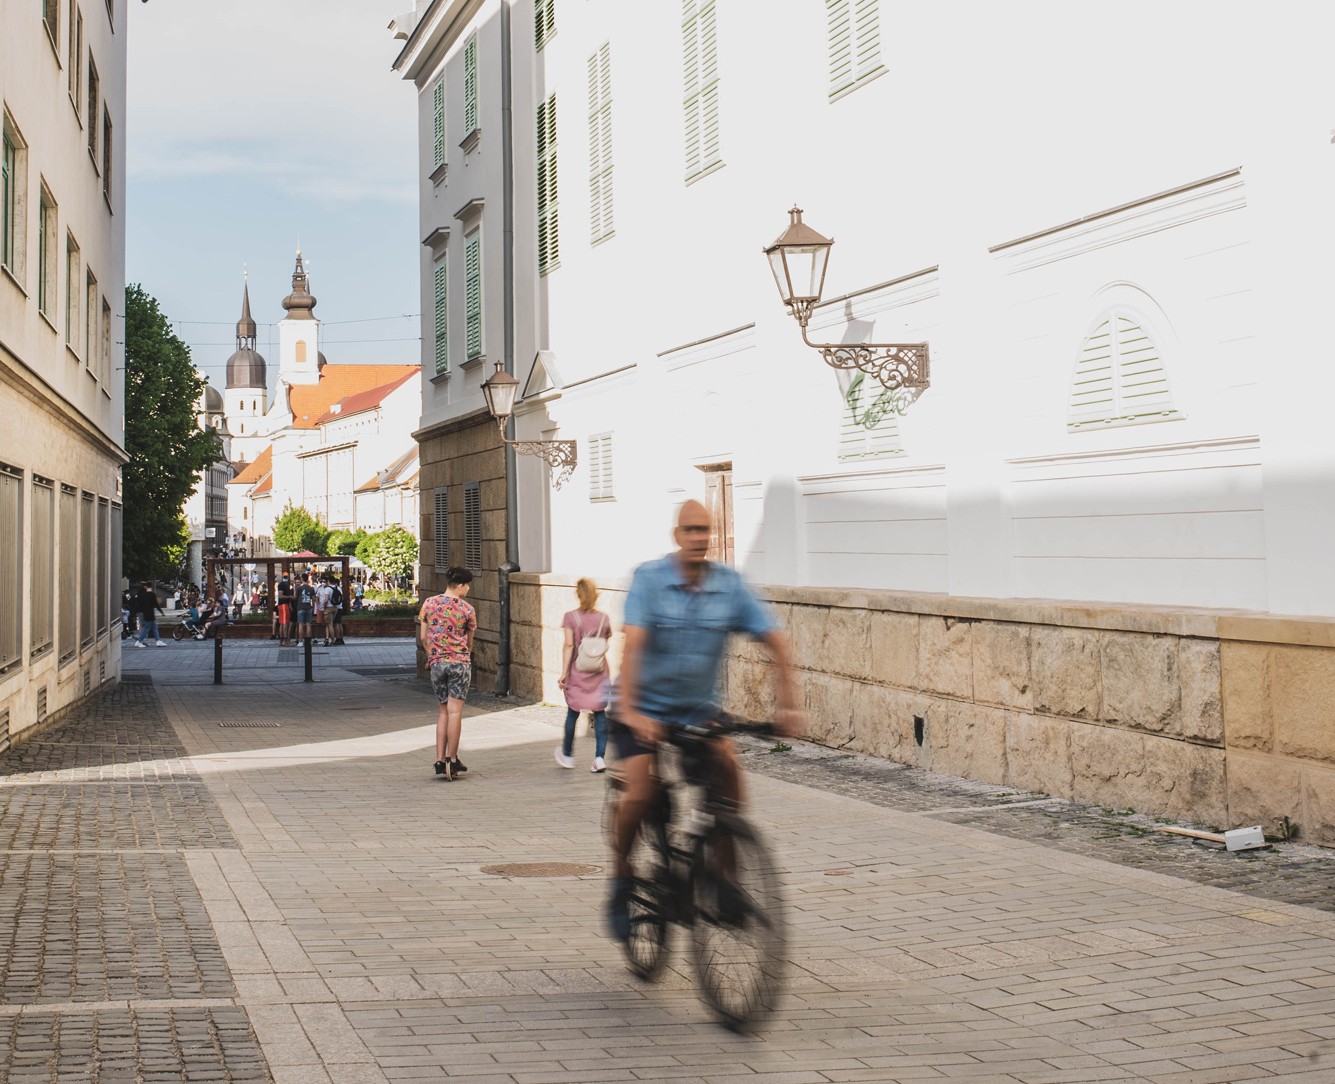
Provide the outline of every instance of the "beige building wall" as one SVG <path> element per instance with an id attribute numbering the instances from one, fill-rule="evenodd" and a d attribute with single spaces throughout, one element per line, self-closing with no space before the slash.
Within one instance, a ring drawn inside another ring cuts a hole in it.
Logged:
<path id="1" fill-rule="evenodd" d="M 445 590 L 445 570 L 453 565 L 468 567 L 474 574 L 469 600 L 477 612 L 478 625 L 473 654 L 476 687 L 488 692 L 494 687 L 500 622 L 498 568 L 506 562 L 505 455 L 495 423 L 488 415 L 474 415 L 416 432 L 420 452 L 421 550 L 419 570 L 419 594 L 424 598 Z M 476 486 L 476 514 L 469 510 L 469 487 Z"/>
<path id="2" fill-rule="evenodd" d="M 0 101 L 3 111 L 11 240 L 0 257 L 0 466 L 18 500 L 18 515 L 0 527 L 8 532 L 0 549 L 0 614 L 18 619 L 17 655 L 0 671 L 0 746 L 46 722 L 119 674 L 120 467 L 126 460 L 123 448 L 124 177 L 126 0 L 86 0 L 82 3 L 0 5 Z M 39 524 L 33 513 L 52 491 L 55 522 Z M 48 610 L 53 615 L 49 643 L 40 616 Z"/>
<path id="3" fill-rule="evenodd" d="M 792 640 L 813 741 L 947 774 L 1217 828 L 1261 824 L 1267 834 L 1335 847 L 1335 620 L 1250 617 L 1218 611 L 965 598 L 923 594 L 812 588 L 761 588 Z M 518 695 L 560 703 L 561 616 L 575 605 L 574 576 L 520 574 L 515 580 L 514 689 Z M 735 639 L 725 672 L 724 708 L 750 720 L 771 718 L 775 706 L 772 674 L 763 648 Z M 619 630 L 626 582 L 602 585 L 600 603 Z M 614 673 L 619 663 L 620 635 L 611 650 Z"/>

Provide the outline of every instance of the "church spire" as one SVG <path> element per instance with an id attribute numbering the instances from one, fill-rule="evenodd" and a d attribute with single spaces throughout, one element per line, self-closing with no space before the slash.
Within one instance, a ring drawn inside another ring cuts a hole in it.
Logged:
<path id="1" fill-rule="evenodd" d="M 296 262 L 292 280 L 292 292 L 283 300 L 282 305 L 287 312 L 290 319 L 314 319 L 313 312 L 317 300 L 309 293 L 307 273 L 304 268 L 301 250 L 297 248 Z"/>
<path id="2" fill-rule="evenodd" d="M 248 282 L 243 288 L 243 299 L 241 316 L 236 326 L 237 349 L 249 348 L 254 349 L 257 332 L 257 326 L 251 315 L 248 293 Z"/>

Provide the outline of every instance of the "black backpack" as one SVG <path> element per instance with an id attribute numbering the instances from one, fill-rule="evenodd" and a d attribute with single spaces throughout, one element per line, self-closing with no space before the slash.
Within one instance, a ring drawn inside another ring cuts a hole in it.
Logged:
<path id="1" fill-rule="evenodd" d="M 329 604 L 336 608 L 341 607 L 342 603 L 342 593 L 338 585 L 331 585 L 331 591 Z"/>

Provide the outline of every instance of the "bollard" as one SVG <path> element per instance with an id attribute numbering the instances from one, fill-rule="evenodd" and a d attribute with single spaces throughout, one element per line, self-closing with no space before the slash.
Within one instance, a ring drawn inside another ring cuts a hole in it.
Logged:
<path id="1" fill-rule="evenodd" d="M 214 684 L 223 684 L 223 641 L 221 636 L 215 635 L 214 646 Z"/>
<path id="2" fill-rule="evenodd" d="M 304 669 L 305 667 L 304 682 L 308 683 L 313 682 L 312 665 L 312 637 L 308 636 L 304 638 Z"/>

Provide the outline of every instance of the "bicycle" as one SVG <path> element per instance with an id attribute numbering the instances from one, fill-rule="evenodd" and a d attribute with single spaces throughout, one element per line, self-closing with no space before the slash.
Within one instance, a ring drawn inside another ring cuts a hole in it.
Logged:
<path id="1" fill-rule="evenodd" d="M 691 929 L 694 967 L 702 995 L 724 1024 L 739 1031 L 753 1024 L 762 1011 L 772 1009 L 781 993 L 786 962 L 786 926 L 783 901 L 770 851 L 756 830 L 717 789 L 717 765 L 709 745 L 738 730 L 773 732 L 769 726 L 747 726 L 725 716 L 709 723 L 670 728 L 658 747 L 656 772 L 660 785 L 657 801 L 646 813 L 630 855 L 633 886 L 630 902 L 631 937 L 622 945 L 630 971 L 648 982 L 659 976 L 668 958 L 670 924 Z M 610 782 L 605 826 L 610 838 L 621 783 L 614 772 Z"/>

